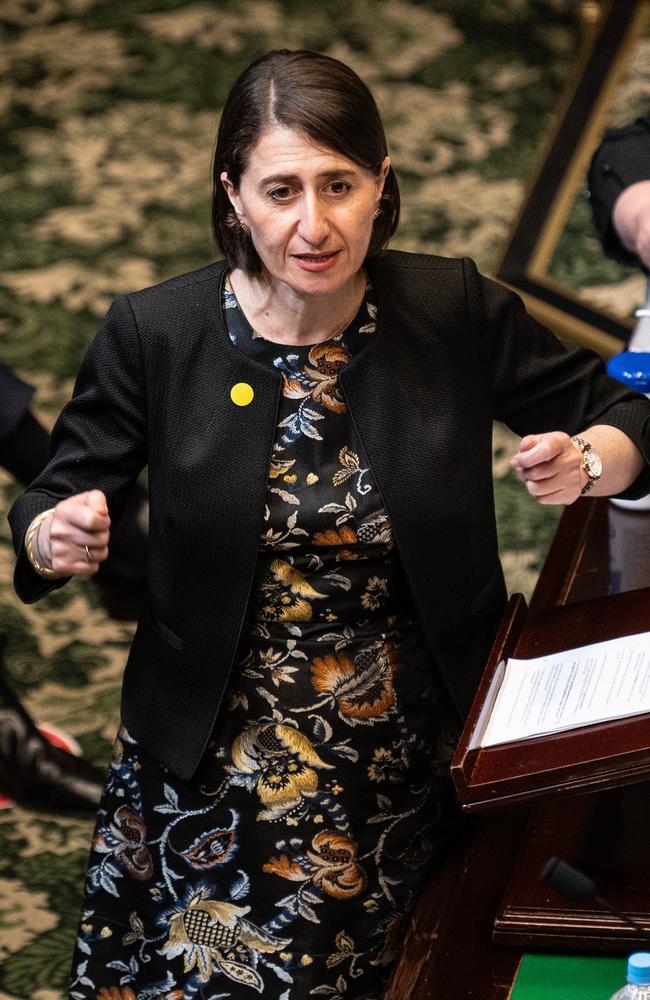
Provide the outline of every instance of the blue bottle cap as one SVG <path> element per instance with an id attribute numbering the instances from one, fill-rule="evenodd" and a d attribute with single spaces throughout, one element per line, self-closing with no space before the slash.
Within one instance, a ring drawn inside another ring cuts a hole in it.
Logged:
<path id="1" fill-rule="evenodd" d="M 626 351 L 612 357 L 607 363 L 607 371 L 610 376 L 625 384 L 631 389 L 645 393 L 650 392 L 650 353 Z"/>
<path id="2" fill-rule="evenodd" d="M 627 979 L 630 984 L 641 985 L 650 985 L 650 953 L 644 952 L 639 952 L 631 955 L 628 960 L 627 973 Z"/>

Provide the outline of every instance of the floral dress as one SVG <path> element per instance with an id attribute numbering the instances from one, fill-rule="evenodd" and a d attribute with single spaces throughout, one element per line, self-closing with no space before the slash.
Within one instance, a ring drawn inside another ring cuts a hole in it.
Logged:
<path id="1" fill-rule="evenodd" d="M 375 334 L 376 310 L 370 286 L 355 321 L 337 337 L 318 344 L 297 347 L 270 342 L 253 333 L 227 282 L 222 302 L 228 334 L 237 348 L 282 372 L 283 385 L 256 576 L 233 674 L 208 749 L 192 782 L 181 782 L 153 759 L 123 728 L 119 733 L 94 836 L 70 989 L 72 1000 L 182 1000 L 242 1000 L 262 993 L 275 1000 L 380 998 L 400 942 L 403 919 L 436 856 L 454 832 L 457 818 L 447 770 L 453 741 L 447 706 L 414 614 L 386 512 L 339 386 L 339 371 Z"/>

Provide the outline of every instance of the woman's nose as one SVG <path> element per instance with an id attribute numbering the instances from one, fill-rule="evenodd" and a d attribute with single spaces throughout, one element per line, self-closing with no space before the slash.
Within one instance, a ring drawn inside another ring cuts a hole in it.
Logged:
<path id="1" fill-rule="evenodd" d="M 305 197 L 302 201 L 297 231 L 304 241 L 312 246 L 318 247 L 324 242 L 329 234 L 329 223 L 327 217 L 326 207 L 316 197 Z"/>

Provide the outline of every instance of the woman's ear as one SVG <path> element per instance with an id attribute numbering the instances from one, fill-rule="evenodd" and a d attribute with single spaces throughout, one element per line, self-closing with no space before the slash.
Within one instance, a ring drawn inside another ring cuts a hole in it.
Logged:
<path id="1" fill-rule="evenodd" d="M 241 220 L 242 210 L 241 200 L 236 189 L 230 180 L 226 171 L 222 171 L 220 175 L 220 180 L 233 207 L 239 219 Z"/>
<path id="2" fill-rule="evenodd" d="M 376 178 L 377 189 L 378 197 L 381 198 L 387 175 L 391 165 L 390 157 L 387 155 L 382 162 L 379 173 Z"/>

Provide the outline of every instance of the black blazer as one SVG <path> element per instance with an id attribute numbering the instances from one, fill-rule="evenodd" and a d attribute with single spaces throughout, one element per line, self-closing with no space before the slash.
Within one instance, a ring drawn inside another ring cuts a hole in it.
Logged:
<path id="1" fill-rule="evenodd" d="M 254 577 L 282 376 L 241 353 L 227 337 L 220 306 L 225 264 L 221 262 L 115 300 L 83 363 L 72 398 L 55 425 L 50 465 L 9 512 L 18 558 L 14 582 L 21 599 L 32 602 L 54 586 L 31 569 L 22 548 L 25 530 L 35 514 L 69 495 L 92 488 L 103 489 L 114 517 L 139 470 L 149 461 L 150 525 L 148 600 L 129 654 L 123 685 L 122 714 L 126 727 L 162 762 L 185 780 L 194 773 L 211 733 L 236 652 Z M 341 385 L 387 510 L 421 624 L 435 661 L 460 712 L 467 709 L 504 607 L 505 589 L 498 557 L 493 498 L 491 436 L 493 418 L 504 420 L 519 433 L 564 429 L 573 434 L 596 422 L 609 423 L 626 431 L 650 459 L 650 402 L 604 376 L 599 358 L 563 344 L 526 314 L 517 296 L 479 275 L 471 262 L 388 251 L 370 266 L 380 311 L 377 335 L 341 372 Z M 252 404 L 240 408 L 230 401 L 230 388 L 237 382 L 249 382 L 255 393 Z M 626 496 L 642 495 L 650 489 L 648 468 Z"/>

